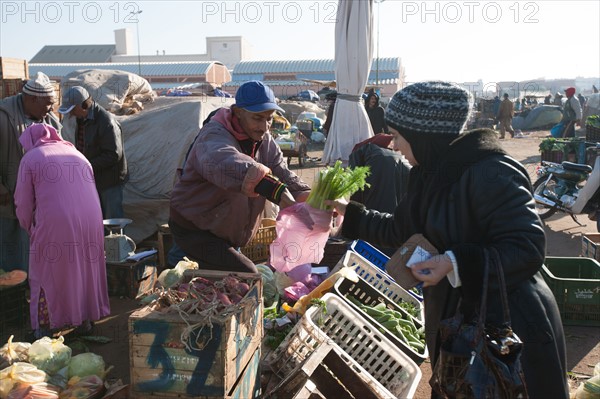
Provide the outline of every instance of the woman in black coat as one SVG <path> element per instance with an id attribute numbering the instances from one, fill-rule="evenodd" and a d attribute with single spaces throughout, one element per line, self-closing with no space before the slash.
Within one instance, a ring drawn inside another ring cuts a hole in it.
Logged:
<path id="1" fill-rule="evenodd" d="M 424 283 L 426 338 L 433 369 L 439 354 L 438 326 L 440 321 L 453 316 L 461 299 L 463 312 L 469 313 L 477 309 L 481 293 L 485 249 L 494 247 L 499 253 L 506 281 L 513 329 L 524 343 L 521 361 L 530 398 L 568 398 L 565 342 L 559 311 L 552 293 L 539 272 L 545 256 L 545 234 L 535 208 L 529 176 L 521 164 L 505 153 L 494 131 L 485 129 L 463 132 L 472 107 L 472 99 L 469 92 L 456 85 L 444 82 L 424 82 L 408 86 L 394 95 L 386 111 L 386 121 L 394 138 L 394 149 L 401 151 L 412 166 L 409 178 L 408 194 L 392 214 L 369 210 L 359 203 L 331 202 L 340 213 L 345 214 L 341 234 L 350 239 L 362 239 L 386 247 L 400 247 L 412 234 L 421 233 L 437 248 L 439 255 L 412 266 L 413 275 Z M 489 297 L 487 320 L 492 322 L 499 315 L 497 297 L 492 290 Z M 429 268 L 428 276 L 418 272 Z"/>

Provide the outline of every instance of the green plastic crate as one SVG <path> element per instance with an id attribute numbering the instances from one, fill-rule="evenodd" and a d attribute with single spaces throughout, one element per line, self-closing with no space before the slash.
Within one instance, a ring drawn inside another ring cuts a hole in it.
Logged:
<path id="1" fill-rule="evenodd" d="M 600 326 L 600 263 L 594 259 L 581 257 L 546 257 L 545 264 L 542 269 L 543 276 L 556 298 L 564 325 Z"/>

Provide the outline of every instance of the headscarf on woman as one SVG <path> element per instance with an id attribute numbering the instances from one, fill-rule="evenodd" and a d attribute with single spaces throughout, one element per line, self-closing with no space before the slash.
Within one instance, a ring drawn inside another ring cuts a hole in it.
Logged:
<path id="1" fill-rule="evenodd" d="M 55 128 L 53 126 L 41 123 L 37 123 L 31 125 L 23 131 L 19 138 L 19 140 L 25 152 L 26 152 L 38 146 L 50 143 L 58 143 L 73 147 L 73 144 L 62 139 Z"/>

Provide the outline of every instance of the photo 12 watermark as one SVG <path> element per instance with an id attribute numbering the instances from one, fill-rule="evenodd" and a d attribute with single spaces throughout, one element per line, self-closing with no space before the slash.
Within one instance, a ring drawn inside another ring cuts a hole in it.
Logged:
<path id="1" fill-rule="evenodd" d="M 426 23 L 482 23 L 497 23 L 501 22 L 524 23 L 539 23 L 539 18 L 540 7 L 538 2 L 508 1 L 465 1 L 461 2 L 453 1 L 401 1 L 401 9 L 400 22 L 405 23 L 413 22 Z"/>
<path id="2" fill-rule="evenodd" d="M 92 23 L 109 22 L 116 23 L 136 23 L 140 8 L 140 4 L 136 2 L 85 1 L 65 1 L 61 2 L 49 1 L 1 1 L 0 6 L 1 23 L 17 22 L 22 24 L 31 23 L 68 23 L 83 22 Z"/>

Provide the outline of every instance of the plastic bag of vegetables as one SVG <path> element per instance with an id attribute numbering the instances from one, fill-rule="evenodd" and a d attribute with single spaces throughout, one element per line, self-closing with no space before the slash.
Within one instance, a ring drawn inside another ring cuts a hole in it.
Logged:
<path id="1" fill-rule="evenodd" d="M 19 383 L 15 384 L 14 386 L 5 399 L 59 399 L 60 388 L 45 382 L 40 382 L 35 384 Z"/>
<path id="2" fill-rule="evenodd" d="M 102 356 L 89 352 L 87 353 L 83 353 L 72 357 L 69 363 L 68 370 L 68 378 L 77 377 L 84 377 L 92 375 L 99 376 L 100 378 L 104 378 L 106 373 L 105 368 L 105 363 Z"/>
<path id="3" fill-rule="evenodd" d="M 32 364 L 21 362 L 15 362 L 10 366 L 0 371 L 0 398 L 6 398 L 9 393 L 17 383 L 23 383 L 29 385 L 41 382 L 45 382 L 47 378 L 47 374 Z"/>
<path id="4" fill-rule="evenodd" d="M 166 288 L 170 288 L 174 286 L 180 282 L 184 274 L 185 270 L 193 269 L 197 270 L 199 267 L 198 263 L 190 260 L 186 257 L 184 257 L 184 260 L 178 262 L 178 264 L 172 269 L 166 269 L 159 275 L 158 280 L 162 287 Z"/>
<path id="5" fill-rule="evenodd" d="M 366 178 L 370 172 L 369 167 L 344 168 L 339 160 L 333 167 L 325 168 L 320 172 L 308 198 L 305 203 L 297 203 L 280 211 L 277 221 L 276 228 L 277 237 L 270 246 L 270 263 L 278 272 L 288 272 L 300 265 L 318 263 L 323 259 L 324 249 L 332 227 L 332 210 L 325 205 L 325 201 L 346 198 L 367 185 Z"/>
<path id="6" fill-rule="evenodd" d="M 98 397 L 104 390 L 104 383 L 101 377 L 95 375 L 91 375 L 82 378 L 76 377 L 71 378 L 68 383 L 68 388 L 60 393 L 60 399 L 89 399 Z"/>
<path id="7" fill-rule="evenodd" d="M 70 348 L 64 344 L 64 337 L 62 336 L 54 340 L 48 337 L 44 337 L 34 342 L 31 346 L 28 352 L 29 358 L 29 362 L 41 370 L 42 370 L 51 375 L 56 373 L 63 368 L 68 366 L 72 352 Z"/>
<path id="8" fill-rule="evenodd" d="M 28 352 L 31 344 L 27 342 L 12 342 L 14 335 L 11 335 L 8 340 L 8 341 L 0 350 L 0 370 L 5 368 L 15 362 L 28 362 Z"/>

